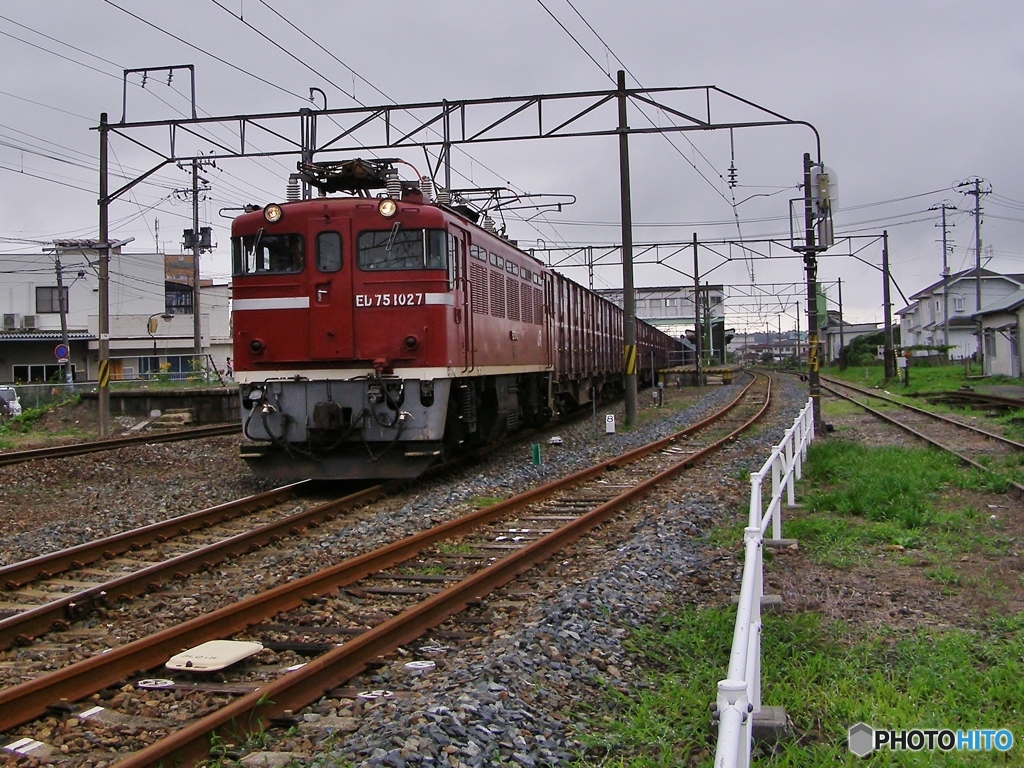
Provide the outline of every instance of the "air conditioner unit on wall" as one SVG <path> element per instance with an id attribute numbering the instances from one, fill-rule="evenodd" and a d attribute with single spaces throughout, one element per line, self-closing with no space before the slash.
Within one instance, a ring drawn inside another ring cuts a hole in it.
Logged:
<path id="1" fill-rule="evenodd" d="M 22 327 L 25 329 L 37 329 L 37 315 L 24 315 L 23 319 L 23 323 Z"/>
<path id="2" fill-rule="evenodd" d="M 23 316 L 19 313 L 5 313 L 3 316 L 3 330 L 16 330 L 22 327 Z"/>

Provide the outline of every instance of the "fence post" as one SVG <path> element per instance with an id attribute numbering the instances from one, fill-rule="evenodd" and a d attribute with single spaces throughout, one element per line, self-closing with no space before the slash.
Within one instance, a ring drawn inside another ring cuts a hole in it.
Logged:
<path id="1" fill-rule="evenodd" d="M 794 456 L 794 441 L 799 430 L 794 427 L 787 431 L 785 441 L 785 451 L 787 472 L 786 476 L 787 496 L 787 502 L 790 507 L 795 506 L 795 483 L 796 479 L 795 475 Z M 777 534 L 775 538 L 780 538 Z"/>
<path id="2" fill-rule="evenodd" d="M 756 472 L 751 474 L 751 486 L 750 509 L 748 525 L 750 527 L 760 526 L 763 513 L 762 508 L 762 490 L 763 476 L 761 472 Z"/>

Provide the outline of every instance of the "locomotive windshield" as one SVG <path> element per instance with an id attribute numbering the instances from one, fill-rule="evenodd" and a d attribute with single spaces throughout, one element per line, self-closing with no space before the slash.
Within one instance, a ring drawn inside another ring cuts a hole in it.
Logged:
<path id="1" fill-rule="evenodd" d="M 304 239 L 298 234 L 267 235 L 261 230 L 256 235 L 232 238 L 232 251 L 233 275 L 294 273 L 302 271 L 304 259 Z"/>
<path id="2" fill-rule="evenodd" d="M 359 267 L 364 270 L 406 270 L 445 269 L 448 263 L 446 231 L 441 230 L 413 229 L 401 231 L 396 223 L 395 228 L 389 230 L 363 232 L 359 235 L 357 259 Z"/>

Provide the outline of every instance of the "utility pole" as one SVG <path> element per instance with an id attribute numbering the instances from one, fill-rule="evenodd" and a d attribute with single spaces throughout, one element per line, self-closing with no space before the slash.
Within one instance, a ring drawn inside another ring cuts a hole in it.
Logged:
<path id="1" fill-rule="evenodd" d="M 200 257 L 203 252 L 212 249 L 211 229 L 207 227 L 200 227 L 199 214 L 199 205 L 200 195 L 207 190 L 205 178 L 201 188 L 200 183 L 200 170 L 207 165 L 215 165 L 215 161 L 203 159 L 192 159 L 189 168 L 192 182 L 190 190 L 177 190 L 176 194 L 183 196 L 190 196 L 192 207 L 192 228 L 184 232 L 183 238 L 184 248 L 192 251 L 193 259 L 192 281 L 193 337 L 193 345 L 194 365 L 198 367 L 202 358 L 201 292 L 200 285 L 201 280 Z M 179 168 L 186 169 L 180 163 Z"/>
<path id="2" fill-rule="evenodd" d="M 944 344 L 947 348 L 946 352 L 948 360 L 950 343 L 949 324 L 949 291 L 950 271 L 948 264 L 949 247 L 947 242 L 948 230 L 947 219 L 946 212 L 958 209 L 944 202 L 939 205 L 930 207 L 929 210 L 940 210 L 942 221 L 942 258 L 943 266 L 942 270 L 943 288 L 943 314 Z"/>
<path id="3" fill-rule="evenodd" d="M 886 229 L 883 233 L 882 267 L 883 279 L 883 306 L 884 328 L 884 376 L 887 381 L 896 376 L 895 355 L 893 344 L 893 338 L 891 314 L 890 285 L 888 243 L 888 234 Z"/>
<path id="4" fill-rule="evenodd" d="M 199 223 L 199 208 L 198 161 L 194 158 L 191 162 L 192 181 L 193 235 L 192 249 L 193 255 L 193 273 L 194 353 L 195 365 L 197 365 L 202 353 L 201 331 L 200 274 L 200 264 L 201 242 Z"/>
<path id="5" fill-rule="evenodd" d="M 802 356 L 800 348 L 800 303 L 799 300 L 793 308 L 797 315 L 797 353 L 796 357 L 798 366 Z"/>
<path id="6" fill-rule="evenodd" d="M 981 213 L 980 200 L 982 195 L 991 193 L 991 187 L 980 178 L 976 177 L 972 180 L 962 182 L 956 186 L 964 194 L 974 196 L 975 240 L 976 303 L 976 312 L 980 312 L 981 306 L 981 253 L 982 249 L 981 232 Z M 977 349 L 976 353 L 978 362 L 984 372 L 983 355 L 983 334 L 981 317 L 978 317 L 976 321 Z M 981 188 L 984 182 L 985 188 Z"/>
<path id="7" fill-rule="evenodd" d="M 781 319 L 782 313 L 777 314 L 778 334 L 779 341 L 780 347 L 780 357 L 784 357 L 785 355 L 782 332 L 781 327 Z"/>
<path id="8" fill-rule="evenodd" d="M 62 343 L 68 350 L 68 355 L 64 364 L 64 383 L 69 385 L 73 383 L 67 319 L 67 295 L 65 291 L 63 280 L 63 273 L 59 246 L 55 251 L 55 266 L 60 318 Z"/>
<path id="9" fill-rule="evenodd" d="M 842 288 L 841 278 L 838 278 L 838 296 L 839 318 L 839 330 L 840 350 L 839 355 L 841 356 L 842 349 L 845 347 L 844 322 L 843 317 L 843 311 Z"/>
<path id="10" fill-rule="evenodd" d="M 697 234 L 693 233 L 694 288 L 695 346 L 695 386 L 701 386 L 702 382 L 701 373 L 701 352 L 703 345 L 703 337 L 701 327 L 699 270 L 698 263 L 698 245 Z"/>
<path id="11" fill-rule="evenodd" d="M 99 133 L 100 137 L 99 162 L 100 173 L 99 188 L 99 268 L 98 369 L 98 432 L 101 440 L 110 436 L 109 343 L 109 268 L 110 252 L 109 229 L 108 164 L 108 116 L 105 111 L 100 117 Z"/>
<path id="12" fill-rule="evenodd" d="M 625 417 L 627 426 L 635 424 L 637 415 L 636 323 L 632 244 L 632 228 L 628 144 L 627 100 L 625 74 L 622 69 L 617 74 L 618 134 L 623 271 L 623 291 L 624 323 L 623 334 L 625 365 Z"/>
<path id="13" fill-rule="evenodd" d="M 809 153 L 804 153 L 804 192 L 805 245 L 799 249 L 803 252 L 806 277 L 808 325 L 808 366 L 809 396 L 811 400 L 815 432 L 822 433 L 823 427 L 821 408 L 820 382 L 818 352 L 817 281 L 817 265 L 816 256 L 818 249 L 816 242 L 814 201 L 812 197 L 811 178 L 813 164 Z"/>

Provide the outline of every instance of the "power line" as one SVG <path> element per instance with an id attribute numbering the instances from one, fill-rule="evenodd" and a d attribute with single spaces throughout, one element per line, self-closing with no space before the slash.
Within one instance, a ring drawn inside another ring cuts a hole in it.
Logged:
<path id="1" fill-rule="evenodd" d="M 116 79 L 116 76 L 92 66 L 75 60 L 56 52 L 30 42 L 4 31 L 0 30 L 0 34 L 37 49 L 95 72 L 107 77 L 112 77 Z"/>
<path id="2" fill-rule="evenodd" d="M 304 101 L 307 101 L 304 97 L 277 84 L 265 79 L 206 50 L 172 33 L 116 4 L 111 0 L 102 0 L 107 4 L 184 45 L 207 56 L 232 69 L 256 80 L 275 89 Z"/>
<path id="3" fill-rule="evenodd" d="M 268 42 L 304 67 L 336 88 L 347 96 L 355 100 L 354 95 L 347 92 L 346 90 L 318 71 L 309 64 L 284 47 L 248 22 L 240 15 L 236 15 L 217 0 L 210 0 L 216 6 L 227 13 Z"/>

